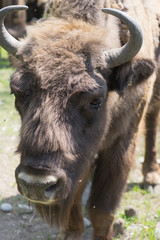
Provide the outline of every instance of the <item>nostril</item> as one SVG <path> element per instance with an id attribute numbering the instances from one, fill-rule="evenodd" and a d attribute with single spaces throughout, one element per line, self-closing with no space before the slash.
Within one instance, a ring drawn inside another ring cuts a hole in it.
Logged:
<path id="1" fill-rule="evenodd" d="M 58 183 L 54 183 L 56 184 L 53 184 L 47 187 L 44 192 L 45 197 L 48 199 L 54 195 L 57 189 L 58 185 Z"/>
<path id="2" fill-rule="evenodd" d="M 50 186 L 45 189 L 46 192 L 51 192 L 55 190 L 56 188 L 56 184 L 51 186 Z"/>
<path id="3" fill-rule="evenodd" d="M 38 200 L 42 202 L 45 202 L 53 200 L 58 191 L 60 191 L 61 186 L 63 186 L 61 178 L 57 178 L 56 176 L 50 175 L 43 176 L 43 177 L 39 175 L 35 175 L 29 174 L 25 172 L 20 172 L 17 176 L 16 181 L 17 179 L 18 188 L 21 194 L 25 197 L 31 200 L 37 201 Z"/>

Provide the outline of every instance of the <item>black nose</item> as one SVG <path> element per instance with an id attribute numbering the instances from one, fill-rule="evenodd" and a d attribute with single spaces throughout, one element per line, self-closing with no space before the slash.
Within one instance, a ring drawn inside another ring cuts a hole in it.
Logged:
<path id="1" fill-rule="evenodd" d="M 45 189 L 44 194 L 44 195 L 46 199 L 50 199 L 51 197 L 52 196 L 53 196 L 56 191 L 58 184 L 59 183 L 54 184 L 50 183 L 52 184 L 50 185 Z"/>
<path id="2" fill-rule="evenodd" d="M 18 174 L 16 178 L 18 186 L 18 189 L 23 196 L 30 200 L 34 202 L 48 203 L 55 200 L 56 196 L 56 192 L 60 185 L 60 181 L 56 177 L 51 175 L 49 176 L 42 177 L 38 176 L 29 175 L 23 172 L 22 172 Z"/>

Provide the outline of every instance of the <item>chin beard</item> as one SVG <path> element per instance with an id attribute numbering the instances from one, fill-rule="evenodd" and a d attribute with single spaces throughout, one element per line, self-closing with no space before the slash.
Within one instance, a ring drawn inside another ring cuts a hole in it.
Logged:
<path id="1" fill-rule="evenodd" d="M 73 202 L 72 198 L 68 196 L 66 199 L 61 200 L 57 202 L 54 202 L 48 205 L 47 204 L 35 203 L 35 206 L 37 211 L 42 219 L 47 222 L 50 226 L 57 226 L 58 228 L 62 228 L 68 225 L 69 218 L 71 207 Z"/>

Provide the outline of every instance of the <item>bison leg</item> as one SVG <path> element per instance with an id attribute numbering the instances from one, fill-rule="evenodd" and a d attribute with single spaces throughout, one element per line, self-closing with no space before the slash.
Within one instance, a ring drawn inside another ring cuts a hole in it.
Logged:
<path id="1" fill-rule="evenodd" d="M 82 240 L 82 234 L 84 231 L 83 213 L 82 209 L 82 205 L 81 201 L 83 192 L 85 188 L 87 181 L 89 172 L 89 168 L 88 171 L 86 171 L 83 178 L 82 179 L 84 180 L 80 180 L 76 188 L 76 191 L 73 204 L 70 211 L 69 222 L 67 226 L 67 228 L 63 229 L 62 232 L 59 237 L 58 240 Z"/>
<path id="2" fill-rule="evenodd" d="M 82 234 L 84 230 L 83 218 L 82 211 L 82 207 L 80 202 L 79 201 L 76 203 L 74 203 L 71 209 L 69 222 L 68 227 L 68 228 L 63 230 L 63 231 L 60 235 L 58 239 L 59 240 L 82 240 Z"/>
<path id="3" fill-rule="evenodd" d="M 89 206 L 89 216 L 91 220 L 93 227 L 93 240 L 110 240 L 112 237 L 112 227 L 114 219 L 114 214 L 115 210 L 118 205 L 123 191 L 125 187 L 129 171 L 132 164 L 134 149 L 134 145 L 130 146 L 125 146 L 125 143 L 121 142 L 118 138 L 113 147 L 106 151 L 100 154 L 98 159 L 96 163 L 96 167 L 90 196 L 88 204 Z M 119 146 L 126 147 L 126 151 Z"/>
<path id="4" fill-rule="evenodd" d="M 145 152 L 145 159 L 143 164 L 143 168 L 144 182 L 148 184 L 157 185 L 155 184 L 160 184 L 160 170 L 159 166 L 157 162 L 157 134 L 158 130 L 159 112 L 159 108 L 158 108 L 153 111 L 147 114 L 146 121 L 146 127 Z"/>
<path id="5" fill-rule="evenodd" d="M 160 184 L 160 168 L 157 162 L 157 142 L 158 124 L 159 120 L 160 104 L 160 87 L 159 89 L 160 83 L 160 70 L 159 68 L 156 81 L 154 87 L 153 95 L 150 103 L 148 109 L 146 117 L 146 130 L 145 149 L 145 158 L 143 166 L 144 182 L 145 183 L 155 185 Z"/>

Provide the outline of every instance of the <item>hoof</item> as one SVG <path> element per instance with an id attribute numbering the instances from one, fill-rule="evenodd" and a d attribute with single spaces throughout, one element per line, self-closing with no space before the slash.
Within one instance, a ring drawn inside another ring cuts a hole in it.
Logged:
<path id="1" fill-rule="evenodd" d="M 70 234 L 72 233 L 68 234 L 63 233 L 62 235 L 61 233 L 57 239 L 58 240 L 82 240 L 82 237 L 77 235 L 78 234 Z"/>
<path id="2" fill-rule="evenodd" d="M 160 185 L 160 169 L 156 170 L 158 171 L 151 171 L 145 174 L 144 177 L 144 182 L 145 184 L 154 185 Z"/>

